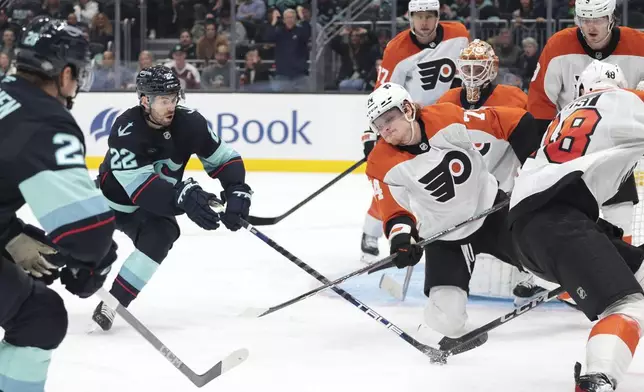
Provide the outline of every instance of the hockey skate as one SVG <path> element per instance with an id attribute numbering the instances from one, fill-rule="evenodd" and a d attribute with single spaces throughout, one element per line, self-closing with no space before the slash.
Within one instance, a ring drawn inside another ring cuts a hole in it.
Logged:
<path id="1" fill-rule="evenodd" d="M 514 300 L 514 307 L 520 307 L 528 303 L 537 297 L 545 293 L 546 289 L 543 288 L 534 283 L 534 276 L 530 275 L 527 279 L 517 284 L 513 290 Z"/>
<path id="2" fill-rule="evenodd" d="M 112 327 L 114 319 L 116 312 L 101 301 L 97 306 L 93 314 L 92 319 L 103 331 L 109 331 Z"/>
<path id="3" fill-rule="evenodd" d="M 593 373 L 580 376 L 581 368 L 581 364 L 576 363 L 575 368 L 575 392 L 614 392 L 615 390 L 613 383 L 608 376 L 602 373 Z"/>
<path id="4" fill-rule="evenodd" d="M 371 236 L 363 233 L 361 243 L 361 248 L 362 252 L 361 261 L 366 264 L 370 264 L 379 254 L 378 243 L 378 237 Z"/>

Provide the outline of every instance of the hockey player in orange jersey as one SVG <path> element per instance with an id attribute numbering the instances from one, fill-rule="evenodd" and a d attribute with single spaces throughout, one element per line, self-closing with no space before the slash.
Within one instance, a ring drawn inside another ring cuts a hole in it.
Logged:
<path id="1" fill-rule="evenodd" d="M 440 96 L 452 87 L 460 85 L 460 79 L 456 78 L 456 68 L 455 61 L 462 49 L 466 47 L 469 41 L 469 33 L 461 22 L 439 22 L 440 6 L 439 0 L 410 0 L 408 4 L 410 19 L 410 28 L 399 33 L 388 43 L 385 49 L 377 80 L 376 88 L 389 81 L 402 85 L 408 90 L 415 101 L 424 106 L 435 103 Z M 366 262 L 379 254 L 377 244 L 378 238 L 382 236 L 381 224 L 376 206 L 373 202 L 365 219 L 361 244 L 362 260 Z M 376 135 L 372 132 L 368 131 L 363 134 L 364 153 L 368 156 L 376 140 Z"/>
<path id="2" fill-rule="evenodd" d="M 424 251 L 426 262 L 424 293 L 429 297 L 418 337 L 429 344 L 436 343 L 441 336 L 459 337 L 472 328 L 467 323 L 466 305 L 470 279 L 476 255 L 480 253 L 490 254 L 511 265 L 521 266 L 506 227 L 507 207 L 452 232 L 423 248 L 415 245 L 418 240 L 462 222 L 507 199 L 507 195 L 499 189 L 497 179 L 489 172 L 481 155 L 473 146 L 472 133 L 483 132 L 508 142 L 521 162 L 538 147 L 541 139 L 531 115 L 523 109 L 499 107 L 470 111 L 449 103 L 431 105 L 422 108 L 413 102 L 409 93 L 399 84 L 385 83 L 368 97 L 367 114 L 371 129 L 381 136 L 367 161 L 367 174 L 373 186 L 374 198 L 383 219 L 384 231 L 390 242 L 390 254 L 399 253 L 393 262 L 399 269 L 417 264 Z M 467 348 L 472 348 L 485 342 L 486 334 Z"/>
<path id="3" fill-rule="evenodd" d="M 644 102 L 632 92 L 623 90 L 627 83 L 619 66 L 596 60 L 581 74 L 578 85 L 580 97 L 564 107 L 549 126 L 541 146 L 524 164 L 515 182 L 508 218 L 514 242 L 521 253 L 524 266 L 546 280 L 559 284 L 567 291 L 590 320 L 599 320 L 591 330 L 586 347 L 586 369 L 582 376 L 580 364 L 575 366 L 576 392 L 613 392 L 624 377 L 633 357 L 644 327 L 644 269 L 642 265 L 644 251 L 622 240 L 619 230 L 599 218 L 599 210 L 603 203 L 615 194 L 644 153 Z"/>
<path id="4" fill-rule="evenodd" d="M 493 84 L 498 72 L 499 60 L 490 44 L 477 39 L 473 41 L 462 51 L 457 60 L 457 68 L 462 80 L 462 87 L 453 88 L 448 91 L 439 99 L 438 103 L 450 102 L 466 109 L 477 109 L 483 106 L 491 107 L 496 106 L 514 107 L 523 109 L 527 108 L 527 95 L 520 89 L 514 86 Z M 513 189 L 514 181 L 520 163 L 511 147 L 507 141 L 497 139 L 493 136 L 480 131 L 477 136 L 474 146 L 481 154 L 488 168 L 499 182 L 499 188 L 508 193 Z M 525 273 L 521 280 L 513 290 L 515 306 L 521 306 L 543 293 L 544 289 L 535 283 L 533 274 Z"/>
<path id="5" fill-rule="evenodd" d="M 617 64 L 624 70 L 627 87 L 634 88 L 640 80 L 644 80 L 644 33 L 627 27 L 615 26 L 615 0 L 584 0 L 575 2 L 575 19 L 578 26 L 557 32 L 547 42 L 540 56 L 539 61 L 530 85 L 528 96 L 528 109 L 538 121 L 543 131 L 563 107 L 573 100 L 573 96 L 580 73 L 595 59 L 612 64 Z M 624 230 L 626 240 L 630 240 L 632 228 L 633 204 L 638 202 L 635 180 L 631 178 L 623 186 L 619 193 L 602 208 L 602 213 L 606 219 Z"/>

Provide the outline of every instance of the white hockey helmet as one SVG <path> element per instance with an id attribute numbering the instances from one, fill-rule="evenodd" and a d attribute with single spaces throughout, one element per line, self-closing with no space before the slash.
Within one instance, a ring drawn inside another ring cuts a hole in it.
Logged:
<path id="1" fill-rule="evenodd" d="M 590 19 L 599 18 L 607 16 L 612 17 L 614 13 L 616 6 L 616 0 L 577 0 L 575 3 L 575 16 L 578 18 L 586 18 Z"/>
<path id="2" fill-rule="evenodd" d="M 414 12 L 433 11 L 437 13 L 437 17 L 440 18 L 440 4 L 439 0 L 410 0 L 408 4 L 408 8 L 410 29 L 412 33 L 416 34 L 412 18 L 412 13 Z M 435 32 L 438 25 L 438 23 L 434 30 Z"/>
<path id="3" fill-rule="evenodd" d="M 592 92 L 596 90 L 614 88 L 627 88 L 627 83 L 622 70 L 618 65 L 600 61 L 598 60 L 593 60 L 593 62 L 586 67 L 580 76 L 576 93 L 576 98 Z"/>
<path id="4" fill-rule="evenodd" d="M 404 102 L 406 101 L 413 106 L 413 101 L 408 91 L 402 86 L 398 84 L 389 82 L 384 84 L 370 94 L 367 100 L 367 115 L 370 127 L 375 133 L 379 133 L 378 128 L 374 125 L 374 121 L 383 114 L 394 108 L 398 108 L 403 115 L 404 113 Z M 415 113 L 415 108 L 410 120 L 410 118 L 405 118 L 409 121 L 413 121 Z"/>
<path id="5" fill-rule="evenodd" d="M 408 11 L 410 14 L 413 12 L 431 11 L 440 12 L 440 4 L 439 0 L 410 0 L 408 4 Z"/>

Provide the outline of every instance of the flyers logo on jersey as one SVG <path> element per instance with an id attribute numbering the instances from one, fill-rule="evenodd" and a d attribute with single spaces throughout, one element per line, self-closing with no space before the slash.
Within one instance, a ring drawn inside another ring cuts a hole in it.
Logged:
<path id="1" fill-rule="evenodd" d="M 421 77 L 422 87 L 425 90 L 431 90 L 435 88 L 439 80 L 444 83 L 451 82 L 455 75 L 456 65 L 451 59 L 447 58 L 421 63 L 418 63 L 419 73 Z"/>
<path id="2" fill-rule="evenodd" d="M 483 156 L 484 156 L 489 152 L 491 148 L 491 144 L 489 143 L 474 143 L 473 145 L 475 150 L 479 151 L 479 153 Z"/>
<path id="3" fill-rule="evenodd" d="M 456 185 L 462 184 L 470 177 L 472 170 L 472 165 L 467 155 L 459 151 L 450 151 L 444 157 L 440 163 L 433 169 L 418 181 L 422 184 L 426 184 L 425 189 L 430 191 L 431 195 L 436 198 L 436 201 L 444 203 L 454 198 Z"/>

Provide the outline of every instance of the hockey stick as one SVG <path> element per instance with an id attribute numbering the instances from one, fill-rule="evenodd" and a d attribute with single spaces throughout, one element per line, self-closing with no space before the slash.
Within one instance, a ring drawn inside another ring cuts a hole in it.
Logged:
<path id="1" fill-rule="evenodd" d="M 331 287 L 337 294 L 373 319 L 385 326 L 389 330 L 393 332 L 402 339 L 422 353 L 430 358 L 430 361 L 438 363 L 446 363 L 447 353 L 430 346 L 424 344 L 418 341 L 391 322 L 380 315 L 375 311 L 357 299 L 347 292 L 337 287 Z M 262 233 L 245 220 L 241 219 L 242 226 L 255 236 L 267 244 L 290 261 L 319 281 L 325 284 L 330 282 L 327 278 Z M 247 316 L 251 315 L 257 317 L 261 317 L 270 313 L 265 311 L 252 309 L 253 310 L 245 312 Z M 221 201 L 216 199 L 211 201 L 211 206 L 217 208 L 222 208 Z"/>
<path id="2" fill-rule="evenodd" d="M 258 226 L 273 225 L 279 222 L 297 210 L 340 180 L 355 170 L 364 163 L 365 163 L 367 159 L 363 158 L 347 169 L 321 188 L 316 191 L 305 199 L 283 214 L 276 217 L 262 217 L 248 216 L 248 222 L 253 225 Z"/>
<path id="3" fill-rule="evenodd" d="M 551 291 L 547 292 L 528 303 L 480 327 L 475 329 L 460 337 L 454 338 L 444 337 L 438 342 L 440 350 L 445 352 L 450 353 L 459 348 L 476 339 L 480 336 L 537 307 L 541 304 L 556 298 L 559 295 L 564 292 L 564 288 L 560 287 Z"/>
<path id="4" fill-rule="evenodd" d="M 372 271 L 388 268 L 393 265 L 392 261 L 398 254 L 394 253 L 374 263 L 355 271 L 317 288 L 296 297 L 283 303 L 267 309 L 262 315 L 268 314 L 298 302 L 314 295 L 331 287 L 338 285 L 351 278 Z M 480 219 L 497 211 L 505 207 L 509 202 L 509 198 L 502 201 L 488 209 L 454 226 L 439 232 L 424 240 L 418 243 L 419 246 L 423 247 L 443 236 L 473 221 Z"/>
<path id="5" fill-rule="evenodd" d="M 413 272 L 414 266 L 409 266 L 407 269 L 403 284 L 402 286 L 394 279 L 389 275 L 385 273 L 381 277 L 379 284 L 379 288 L 389 293 L 393 297 L 398 300 L 403 301 L 405 300 L 408 289 Z"/>
<path id="6" fill-rule="evenodd" d="M 248 350 L 244 348 L 234 351 L 203 374 L 199 375 L 186 365 L 168 348 L 144 325 L 124 307 L 105 289 L 102 288 L 98 290 L 97 294 L 106 305 L 113 309 L 145 339 L 196 386 L 200 388 L 224 373 L 239 365 L 247 359 L 249 354 Z"/>

